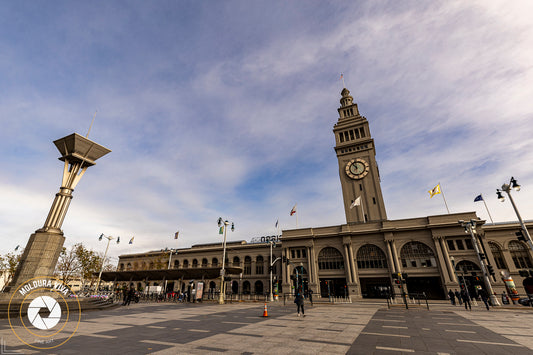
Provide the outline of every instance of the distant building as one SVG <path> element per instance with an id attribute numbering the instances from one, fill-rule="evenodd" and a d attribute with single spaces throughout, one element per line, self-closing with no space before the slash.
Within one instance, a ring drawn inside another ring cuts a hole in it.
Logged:
<path id="1" fill-rule="evenodd" d="M 282 257 L 289 261 L 274 263 L 275 289 L 285 293 L 292 293 L 296 287 L 305 290 L 311 289 L 316 296 L 387 297 L 390 293 L 399 294 L 395 278 L 399 272 L 406 281 L 406 291 L 410 293 L 424 293 L 431 298 L 445 298 L 448 290 L 460 289 L 460 284 L 466 284 L 472 293 L 476 285 L 484 288 L 483 277 L 474 242 L 494 270 L 490 278 L 494 291 L 499 294 L 506 289 L 500 272 L 507 273 L 515 282 L 519 292 L 524 295 L 523 283 L 525 276 L 520 276 L 520 270 L 533 270 L 533 255 L 527 245 L 517 239 L 515 234 L 521 229 L 518 222 L 487 224 L 473 212 L 456 213 L 396 220 L 388 220 L 382 193 L 374 141 L 371 136 L 368 120 L 361 115 L 348 90 L 344 88 L 341 93 L 338 121 L 333 128 L 346 220 L 347 224 L 325 227 L 283 230 L 279 247 L 273 249 L 273 258 Z M 140 288 L 150 285 L 162 285 L 164 280 L 149 278 L 150 270 L 167 269 L 170 261 L 170 269 L 183 271 L 182 276 L 192 275 L 187 270 L 207 270 L 221 266 L 222 243 L 196 245 L 173 254 L 165 250 L 119 256 L 118 272 L 105 277 L 134 283 Z M 226 264 L 241 272 L 231 276 L 229 289 L 234 293 L 262 294 L 270 291 L 269 270 L 271 249 L 267 243 L 248 243 L 243 241 L 228 243 Z M 477 220 L 478 239 L 474 241 L 457 220 Z M 188 279 L 166 280 L 168 290 L 185 289 Z M 207 289 L 219 290 L 219 279 L 211 274 L 211 278 L 204 277 Z M 142 274 L 135 275 L 135 270 L 145 270 Z M 533 228 L 533 223 L 527 222 L 528 227 Z"/>

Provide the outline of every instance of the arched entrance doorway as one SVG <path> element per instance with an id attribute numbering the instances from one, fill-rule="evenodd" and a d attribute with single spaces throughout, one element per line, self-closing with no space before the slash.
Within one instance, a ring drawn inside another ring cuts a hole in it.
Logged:
<path id="1" fill-rule="evenodd" d="M 259 280 L 255 282 L 254 289 L 254 293 L 257 295 L 262 295 L 263 293 L 263 285 L 262 281 L 259 281 Z"/>
<path id="2" fill-rule="evenodd" d="M 333 247 L 325 247 L 318 253 L 318 261 L 320 288 L 321 297 L 343 296 L 348 295 L 346 280 L 344 261 L 344 258 L 341 252 L 337 249 Z"/>
<path id="3" fill-rule="evenodd" d="M 239 285 L 238 281 L 234 280 L 233 282 L 232 280 L 232 287 L 231 285 L 232 293 L 234 294 L 238 294 L 239 292 Z"/>

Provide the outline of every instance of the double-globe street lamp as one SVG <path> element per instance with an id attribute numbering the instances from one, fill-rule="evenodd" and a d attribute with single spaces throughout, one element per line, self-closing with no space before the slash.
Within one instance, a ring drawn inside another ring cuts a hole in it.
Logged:
<path id="1" fill-rule="evenodd" d="M 490 298 L 491 304 L 494 306 L 500 306 L 497 298 L 494 293 L 490 280 L 489 275 L 485 261 L 486 256 L 484 254 L 483 258 L 477 240 L 475 236 L 477 232 L 476 227 L 477 223 L 475 219 L 470 219 L 472 220 L 466 222 L 462 220 L 458 221 L 465 230 L 465 233 L 470 234 L 472 239 L 472 243 L 476 252 L 482 270 L 484 283 Z"/>
<path id="2" fill-rule="evenodd" d="M 100 270 L 96 287 L 96 293 L 98 293 L 99 287 L 104 266 L 107 255 L 108 250 L 109 246 L 111 240 L 115 239 L 114 237 L 110 236 L 106 236 L 102 233 L 99 237 L 99 241 L 100 241 L 104 238 L 106 238 L 108 240 L 106 248 L 102 262 Z M 119 244 L 120 242 L 120 237 L 117 237 L 116 243 Z"/>
<path id="3" fill-rule="evenodd" d="M 533 251 L 533 242 L 531 237 L 526 227 L 516 206 L 513 198 L 511 194 L 511 189 L 514 189 L 516 191 L 520 191 L 521 186 L 519 185 L 514 177 L 511 177 L 509 184 L 502 184 L 501 189 L 497 189 L 497 196 L 500 201 L 503 202 L 505 201 L 505 197 L 502 195 L 502 191 L 506 192 L 507 194 L 519 221 L 522 229 L 522 231 L 517 233 L 518 239 L 521 240 L 526 241 L 532 251 Z"/>
<path id="4" fill-rule="evenodd" d="M 220 216 L 218 220 L 218 225 L 221 231 L 223 230 L 224 239 L 223 244 L 223 250 L 222 267 L 220 273 L 220 285 L 219 304 L 224 304 L 225 290 L 225 269 L 226 247 L 226 234 L 228 226 L 230 223 L 228 220 L 223 220 Z M 231 230 L 233 232 L 235 228 L 233 222 L 231 222 Z"/>

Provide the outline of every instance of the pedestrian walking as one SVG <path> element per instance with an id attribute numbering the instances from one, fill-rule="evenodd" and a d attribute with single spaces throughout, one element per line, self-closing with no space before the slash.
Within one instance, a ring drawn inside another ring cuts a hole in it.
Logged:
<path id="1" fill-rule="evenodd" d="M 465 289 L 462 289 L 460 293 L 462 300 L 465 306 L 465 310 L 471 310 L 471 306 L 470 299 L 469 295 Z"/>
<path id="2" fill-rule="evenodd" d="M 448 293 L 451 304 L 451 305 L 455 305 L 455 296 L 454 292 L 450 289 Z"/>
<path id="3" fill-rule="evenodd" d="M 127 291 L 127 296 L 125 304 L 125 306 L 129 306 L 134 296 L 135 292 L 133 287 L 131 285 L 130 288 L 128 292 Z"/>
<path id="4" fill-rule="evenodd" d="M 305 317 L 304 310 L 304 299 L 301 293 L 298 292 L 296 295 L 294 302 L 297 306 L 297 315 L 299 318 L 301 314 L 304 318 Z"/>
<path id="5" fill-rule="evenodd" d="M 459 303 L 459 305 L 462 305 L 462 301 L 461 296 L 458 290 L 456 288 L 454 293 L 456 298 Z"/>
<path id="6" fill-rule="evenodd" d="M 488 299 L 488 296 L 486 291 L 482 289 L 482 290 L 479 291 L 480 296 L 483 301 L 485 305 L 487 310 L 490 310 Z"/>
<path id="7" fill-rule="evenodd" d="M 122 305 L 126 305 L 128 293 L 128 289 L 124 286 L 123 290 L 122 291 L 123 302 Z"/>

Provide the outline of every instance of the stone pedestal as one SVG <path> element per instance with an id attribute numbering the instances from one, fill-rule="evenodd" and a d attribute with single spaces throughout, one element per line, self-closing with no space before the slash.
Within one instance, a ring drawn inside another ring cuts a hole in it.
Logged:
<path id="1" fill-rule="evenodd" d="M 30 237 L 15 273 L 11 282 L 6 288 L 4 292 L 14 291 L 20 285 L 35 277 L 52 277 L 65 240 L 65 238 L 62 233 L 36 231 Z"/>

